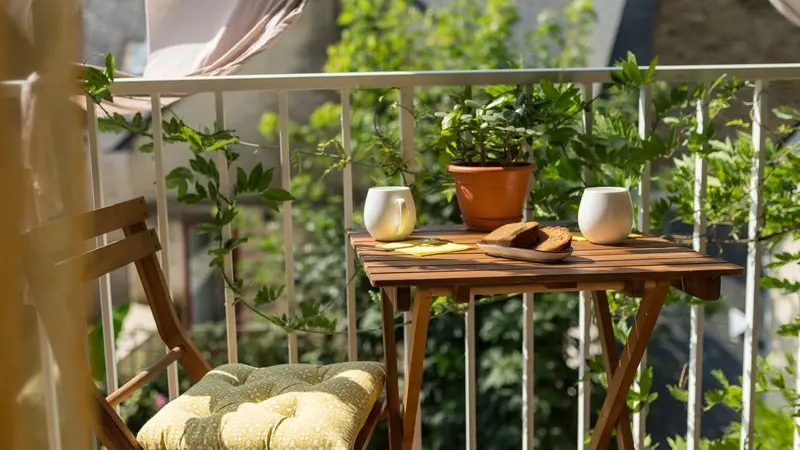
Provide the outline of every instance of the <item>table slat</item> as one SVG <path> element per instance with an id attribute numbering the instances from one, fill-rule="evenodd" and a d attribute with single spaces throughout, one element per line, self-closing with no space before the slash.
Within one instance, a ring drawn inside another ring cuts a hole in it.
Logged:
<path id="1" fill-rule="evenodd" d="M 547 264 L 492 257 L 477 248 L 461 252 L 421 257 L 377 248 L 374 240 L 364 231 L 351 231 L 350 239 L 373 286 L 439 286 L 574 282 L 657 280 L 669 280 L 702 278 L 706 279 L 742 273 L 742 268 L 719 259 L 700 254 L 685 246 L 654 236 L 646 236 L 629 239 L 618 245 L 598 245 L 583 241 L 573 241 L 573 255 L 561 263 Z M 464 244 L 473 244 L 486 235 L 454 228 L 440 227 L 434 230 L 420 230 L 412 234 L 412 238 L 438 238 Z"/>

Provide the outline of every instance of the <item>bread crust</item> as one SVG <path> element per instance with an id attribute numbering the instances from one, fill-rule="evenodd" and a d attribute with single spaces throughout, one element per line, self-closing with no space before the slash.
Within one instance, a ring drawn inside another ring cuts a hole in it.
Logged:
<path id="1" fill-rule="evenodd" d="M 539 241 L 539 226 L 538 222 L 532 221 L 530 222 L 517 222 L 501 226 L 484 237 L 481 242 L 486 244 L 509 247 L 524 248 L 529 248 L 534 245 Z"/>

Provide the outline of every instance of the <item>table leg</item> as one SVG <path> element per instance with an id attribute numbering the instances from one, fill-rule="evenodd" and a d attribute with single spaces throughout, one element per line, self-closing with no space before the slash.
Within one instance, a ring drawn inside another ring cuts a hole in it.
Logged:
<path id="1" fill-rule="evenodd" d="M 381 290 L 381 297 L 384 358 L 386 369 L 386 379 L 385 384 L 386 388 L 387 410 L 389 433 L 389 446 L 390 450 L 401 450 L 402 432 L 402 423 L 399 397 L 396 341 L 395 336 L 394 308 L 390 299 L 386 291 Z"/>
<path id="2" fill-rule="evenodd" d="M 592 436 L 589 450 L 599 450 L 607 448 L 608 443 L 612 430 L 620 419 L 622 412 L 626 406 L 627 394 L 631 386 L 639 364 L 643 356 L 669 289 L 669 284 L 660 283 L 652 287 L 646 288 L 626 344 L 623 350 L 616 370 L 612 378 L 608 382 L 608 391 Z"/>
<path id="3" fill-rule="evenodd" d="M 403 406 L 404 410 L 403 419 L 403 450 L 411 450 L 414 440 L 415 427 L 419 408 L 419 403 L 428 327 L 432 297 L 430 292 L 418 288 L 412 307 L 412 325 L 409 361 L 405 379 Z"/>
<path id="4" fill-rule="evenodd" d="M 612 380 L 617 368 L 619 361 L 616 342 L 613 332 L 613 326 L 606 291 L 595 291 L 592 293 L 594 307 L 602 350 L 603 362 L 607 380 Z M 630 419 L 630 412 L 626 404 L 621 411 L 620 416 L 616 424 L 616 430 L 617 448 L 620 450 L 634 450 Z"/>

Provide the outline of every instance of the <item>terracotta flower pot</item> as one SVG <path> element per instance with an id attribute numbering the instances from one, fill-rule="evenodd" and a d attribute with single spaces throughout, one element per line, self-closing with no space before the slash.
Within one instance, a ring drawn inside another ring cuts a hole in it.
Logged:
<path id="1" fill-rule="evenodd" d="M 461 211 L 463 220 L 468 229 L 478 231 L 491 231 L 503 225 L 521 220 L 523 207 L 529 191 L 531 175 L 534 168 L 532 164 L 522 164 L 508 167 L 490 166 L 471 166 L 449 165 L 448 170 L 454 177 L 457 200 Z"/>

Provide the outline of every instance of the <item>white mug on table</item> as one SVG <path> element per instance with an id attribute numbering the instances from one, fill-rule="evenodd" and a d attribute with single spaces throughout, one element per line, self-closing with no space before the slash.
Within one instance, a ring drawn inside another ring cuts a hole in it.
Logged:
<path id="1" fill-rule="evenodd" d="M 394 186 L 392 187 L 373 187 L 368 191 L 364 208 L 364 223 L 368 232 L 375 240 L 384 242 L 401 241 L 407 238 L 413 231 L 416 221 L 416 207 L 410 189 L 402 186 Z"/>
<path id="2" fill-rule="evenodd" d="M 608 245 L 617 244 L 625 240 L 631 232 L 633 224 L 633 214 L 631 198 L 628 190 L 620 187 L 592 187 L 584 190 L 579 207 L 578 222 L 581 233 L 591 243 Z"/>

